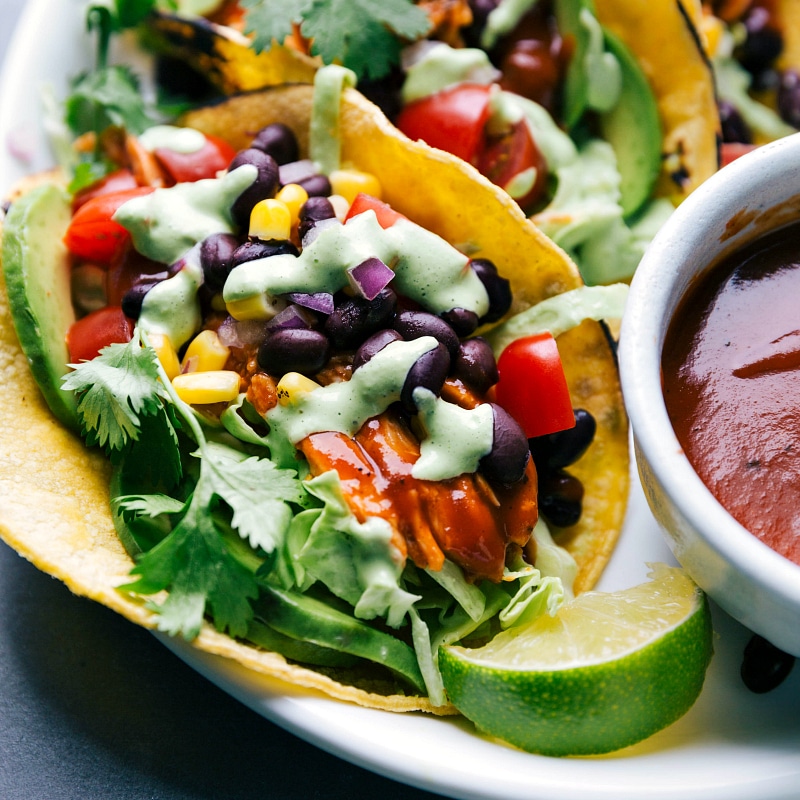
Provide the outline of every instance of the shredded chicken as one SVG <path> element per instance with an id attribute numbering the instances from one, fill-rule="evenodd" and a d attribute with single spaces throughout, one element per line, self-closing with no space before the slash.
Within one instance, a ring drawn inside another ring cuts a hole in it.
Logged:
<path id="1" fill-rule="evenodd" d="M 368 421 L 353 438 L 338 432 L 325 432 L 310 435 L 299 444 L 314 476 L 334 468 L 339 473 L 345 498 L 353 514 L 362 522 L 368 516 L 378 516 L 388 521 L 395 532 L 394 545 L 420 568 L 441 569 L 446 556 L 459 564 L 470 578 L 501 581 L 508 544 L 524 546 L 529 540 L 538 516 L 536 474 L 531 461 L 522 481 L 512 487 L 492 487 L 478 474 L 466 473 L 450 480 L 435 482 L 415 479 L 410 472 L 419 455 L 419 442 L 400 416 L 390 411 Z"/>

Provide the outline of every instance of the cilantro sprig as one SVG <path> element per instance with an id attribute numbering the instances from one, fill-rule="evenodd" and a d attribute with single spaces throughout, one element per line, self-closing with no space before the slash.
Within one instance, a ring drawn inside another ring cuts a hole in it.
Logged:
<path id="1" fill-rule="evenodd" d="M 246 10 L 246 33 L 253 35 L 253 48 L 258 52 L 271 49 L 273 42 L 284 43 L 297 25 L 302 35 L 311 41 L 311 52 L 321 57 L 324 63 L 339 63 L 354 71 L 359 78 L 378 79 L 388 74 L 393 66 L 398 63 L 403 40 L 413 41 L 425 35 L 431 26 L 427 13 L 409 0 L 241 0 Z"/>
<path id="2" fill-rule="evenodd" d="M 217 629 L 244 637 L 254 613 L 250 601 L 258 596 L 257 570 L 266 557 L 281 547 L 293 515 L 292 504 L 303 502 L 303 488 L 294 471 L 277 468 L 269 459 L 251 456 L 236 447 L 208 438 L 194 410 L 177 396 L 155 354 L 137 328 L 130 343 L 109 345 L 93 360 L 77 364 L 65 380 L 63 388 L 77 392 L 79 413 L 88 443 L 100 445 L 128 471 L 140 477 L 151 469 L 149 485 L 174 489 L 190 468 L 182 463 L 179 432 L 188 436 L 197 448 L 189 457 L 198 460 L 191 465 L 197 479 L 186 500 L 158 492 L 117 497 L 113 503 L 118 514 L 152 518 L 170 518 L 178 521 L 164 539 L 139 557 L 131 573 L 137 579 L 119 589 L 147 596 L 168 589 L 169 595 L 163 604 L 150 606 L 159 612 L 159 629 L 191 639 L 198 635 L 205 614 L 210 611 Z"/>

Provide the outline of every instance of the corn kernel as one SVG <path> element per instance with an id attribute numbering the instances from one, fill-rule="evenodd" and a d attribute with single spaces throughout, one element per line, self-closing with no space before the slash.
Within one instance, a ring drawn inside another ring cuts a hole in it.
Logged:
<path id="1" fill-rule="evenodd" d="M 181 367 L 177 354 L 167 335 L 162 333 L 151 332 L 147 336 L 148 342 L 154 349 L 163 369 L 170 380 L 180 373 Z"/>
<path id="2" fill-rule="evenodd" d="M 278 383 L 276 388 L 279 404 L 285 406 L 295 403 L 304 395 L 310 393 L 321 386 L 309 378 L 297 372 L 290 372 L 283 375 Z"/>
<path id="3" fill-rule="evenodd" d="M 177 375 L 172 381 L 173 387 L 182 400 L 191 405 L 199 405 L 223 402 L 231 402 L 238 397 L 240 386 L 240 378 L 237 372 L 229 370 L 213 370 L 204 372 L 195 372 Z"/>
<path id="4" fill-rule="evenodd" d="M 291 234 L 292 214 L 286 203 L 274 198 L 260 200 L 252 209 L 250 217 L 249 235 L 254 238 L 265 240 L 288 240 Z"/>
<path id="5" fill-rule="evenodd" d="M 380 198 L 382 194 L 381 184 L 373 174 L 353 169 L 333 170 L 329 176 L 333 194 L 343 195 L 350 205 L 357 195 L 362 192 Z"/>
<path id="6" fill-rule="evenodd" d="M 292 226 L 296 226 L 299 221 L 299 214 L 302 207 L 308 199 L 308 194 L 304 188 L 298 184 L 285 184 L 277 194 L 275 199 L 286 204 L 290 212 Z"/>
<path id="7" fill-rule="evenodd" d="M 285 301 L 276 299 L 264 294 L 259 294 L 251 297 L 227 302 L 226 307 L 229 314 L 236 320 L 269 320 L 285 307 Z"/>
<path id="8" fill-rule="evenodd" d="M 229 348 L 222 344 L 216 332 L 212 330 L 203 330 L 192 340 L 187 348 L 180 368 L 183 373 L 196 371 L 201 372 L 223 369 L 228 358 Z"/>

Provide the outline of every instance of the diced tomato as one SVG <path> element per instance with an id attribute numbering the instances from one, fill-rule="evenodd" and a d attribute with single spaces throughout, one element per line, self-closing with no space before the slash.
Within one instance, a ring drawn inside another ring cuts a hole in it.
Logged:
<path id="1" fill-rule="evenodd" d="M 102 309 L 95 311 L 72 324 L 67 334 L 67 345 L 71 363 L 77 363 L 95 358 L 101 349 L 113 343 L 122 343 L 130 341 L 132 337 L 134 326 L 133 322 L 124 314 L 119 306 L 109 306 Z"/>
<path id="2" fill-rule="evenodd" d="M 492 87 L 466 83 L 447 89 L 408 104 L 399 115 L 396 125 L 411 139 L 420 139 L 433 146 L 451 153 L 474 165 L 495 184 L 507 190 L 512 188 L 513 179 L 531 168 L 536 168 L 536 177 L 530 190 L 515 198 L 522 207 L 529 206 L 541 197 L 547 187 L 547 165 L 534 140 L 526 122 L 522 120 L 512 125 L 508 133 L 498 136 L 488 136 L 485 129 L 491 113 L 490 102 Z"/>
<path id="3" fill-rule="evenodd" d="M 422 140 L 432 146 L 449 152 L 472 164 L 483 144 L 485 127 L 490 115 L 490 98 L 491 86 L 464 83 L 411 102 L 402 109 L 397 120 L 397 127 L 412 140 Z"/>
<path id="4" fill-rule="evenodd" d="M 64 238 L 64 242 L 69 251 L 75 255 L 99 264 L 108 264 L 112 259 L 118 247 L 128 236 L 128 232 L 111 218 L 119 207 L 132 198 L 144 195 L 153 191 L 153 187 L 138 187 L 128 190 L 99 195 L 85 202 L 73 216 Z"/>
<path id="5" fill-rule="evenodd" d="M 236 150 L 224 140 L 211 135 L 206 135 L 206 142 L 202 148 L 194 152 L 184 153 L 167 148 L 155 148 L 153 154 L 166 172 L 174 182 L 191 182 L 203 179 L 216 177 L 217 173 L 227 168 L 236 154 Z"/>
<path id="6" fill-rule="evenodd" d="M 726 142 L 721 144 L 721 167 L 728 165 L 738 158 L 756 149 L 758 145 L 733 142 Z"/>
<path id="7" fill-rule="evenodd" d="M 390 227 L 396 222 L 401 219 L 405 219 L 405 216 L 396 211 L 388 204 L 371 195 L 364 193 L 358 193 L 354 199 L 345 217 L 345 222 L 355 216 L 369 210 L 373 210 L 381 227 L 385 229 Z"/>
<path id="8" fill-rule="evenodd" d="M 500 378 L 495 388 L 497 403 L 513 416 L 522 427 L 527 437 L 532 438 L 575 427 L 575 419 L 566 378 L 556 342 L 551 334 L 543 333 L 517 339 L 501 353 L 497 365 Z"/>
<path id="9" fill-rule="evenodd" d="M 530 169 L 536 169 L 535 179 L 530 189 L 520 196 L 518 192 L 511 193 L 523 209 L 539 200 L 545 192 L 547 184 L 547 163 L 536 145 L 525 120 L 520 120 L 504 135 L 488 139 L 485 147 L 479 155 L 476 165 L 480 172 L 487 177 L 495 184 L 508 191 L 512 188 L 513 179 Z"/>
<path id="10" fill-rule="evenodd" d="M 105 194 L 109 194 L 136 188 L 138 184 L 131 170 L 123 168 L 110 173 L 100 180 L 76 193 L 72 205 L 73 213 L 88 201 L 97 196 Z"/>

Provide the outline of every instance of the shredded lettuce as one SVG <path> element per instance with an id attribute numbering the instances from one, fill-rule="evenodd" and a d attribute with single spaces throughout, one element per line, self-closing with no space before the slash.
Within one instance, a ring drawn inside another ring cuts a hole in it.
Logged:
<path id="1" fill-rule="evenodd" d="M 420 598 L 403 590 L 399 584 L 404 562 L 391 542 L 393 531 L 388 522 L 377 517 L 370 517 L 362 524 L 352 515 L 342 494 L 338 474 L 334 471 L 330 471 L 305 482 L 306 490 L 324 503 L 309 531 L 308 537 L 300 549 L 297 559 L 307 575 L 318 580 L 337 596 L 354 606 L 356 617 L 363 619 L 384 618 L 390 627 L 399 627 L 413 603 Z"/>
<path id="2" fill-rule="evenodd" d="M 617 319 L 621 318 L 629 289 L 628 284 L 614 284 L 609 286 L 584 286 L 549 298 L 512 317 L 484 334 L 497 357 L 513 341 L 521 337 L 549 331 L 554 337 L 576 326 L 586 319 L 591 319 L 595 321 Z"/>

